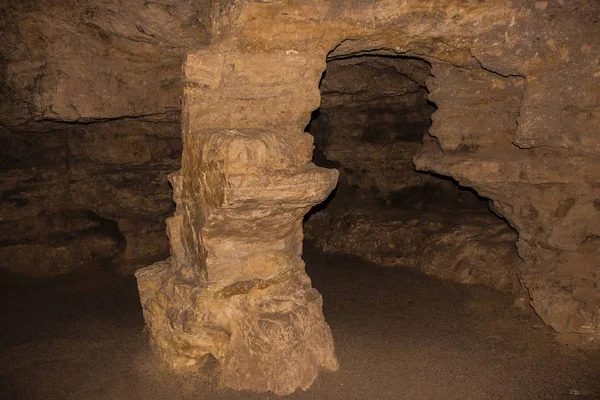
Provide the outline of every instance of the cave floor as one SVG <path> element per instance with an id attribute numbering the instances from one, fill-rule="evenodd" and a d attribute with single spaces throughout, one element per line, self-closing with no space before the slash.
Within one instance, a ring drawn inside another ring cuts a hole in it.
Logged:
<path id="1" fill-rule="evenodd" d="M 308 391 L 296 393 L 288 398 L 298 399 L 600 399 L 600 359 L 597 352 L 557 343 L 552 332 L 531 313 L 513 308 L 511 296 L 483 286 L 468 286 L 440 280 L 403 268 L 373 268 L 364 260 L 342 256 L 324 255 L 309 247 L 306 252 L 307 269 L 317 289 L 323 294 L 325 316 L 332 329 L 341 366 L 337 373 L 323 373 Z M 143 322 L 134 279 L 91 268 L 88 272 L 42 281 L 33 281 L 2 275 L 0 293 L 3 326 L 0 337 L 0 399 L 269 399 L 277 396 L 217 388 L 214 373 L 201 376 L 175 376 L 154 363 L 146 345 Z"/>

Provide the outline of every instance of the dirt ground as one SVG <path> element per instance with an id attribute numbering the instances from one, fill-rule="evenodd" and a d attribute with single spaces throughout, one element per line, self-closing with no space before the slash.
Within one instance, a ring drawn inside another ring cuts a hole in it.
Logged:
<path id="1" fill-rule="evenodd" d="M 291 395 L 290 399 L 583 399 L 600 399 L 600 358 L 597 350 L 586 350 L 557 343 L 552 332 L 531 312 L 523 312 L 512 306 L 511 296 L 480 286 L 467 286 L 439 280 L 402 268 L 377 268 L 360 259 L 326 255 L 308 249 L 305 259 L 315 287 L 323 294 L 325 316 L 332 329 L 341 368 L 337 373 L 323 373 L 309 390 Z M 234 391 L 218 388 L 215 374 L 200 376 L 178 376 L 171 374 L 154 361 L 147 347 L 142 316 L 134 279 L 115 276 L 108 272 L 92 268 L 85 273 L 41 281 L 33 281 L 2 275 L 0 311 L 3 317 L 0 339 L 0 399 L 174 399 L 271 399 L 273 395 Z"/>

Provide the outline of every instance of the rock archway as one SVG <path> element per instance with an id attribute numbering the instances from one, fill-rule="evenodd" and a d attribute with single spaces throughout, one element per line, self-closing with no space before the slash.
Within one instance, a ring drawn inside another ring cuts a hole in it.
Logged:
<path id="1" fill-rule="evenodd" d="M 516 233 L 504 221 L 489 210 L 488 201 L 447 178 L 415 170 L 413 158 L 422 151 L 423 139 L 431 126 L 431 117 L 437 108 L 428 99 L 427 80 L 431 80 L 431 65 L 420 58 L 386 55 L 365 54 L 357 56 L 328 58 L 326 71 L 320 85 L 321 103 L 306 130 L 315 137 L 314 163 L 322 167 L 339 169 L 340 175 L 335 192 L 305 218 L 304 230 L 307 250 L 322 253 L 355 256 L 380 266 L 391 267 L 396 266 L 413 268 L 437 277 L 472 284 L 482 284 L 517 294 L 522 291 L 516 277 L 516 271 L 520 263 L 516 247 Z"/>
<path id="2" fill-rule="evenodd" d="M 230 14 L 229 30 L 219 42 L 189 54 L 184 64 L 183 147 L 182 170 L 171 177 L 178 211 L 167 221 L 172 257 L 137 273 L 145 316 L 155 348 L 174 368 L 195 367 L 211 356 L 219 361 L 222 383 L 237 389 L 269 390 L 282 394 L 310 386 L 321 368 L 336 369 L 332 337 L 322 315 L 320 297 L 304 273 L 301 257 L 302 217 L 314 205 L 323 200 L 336 184 L 337 171 L 315 167 L 311 162 L 312 138 L 303 132 L 312 111 L 319 106 L 318 84 L 328 55 L 397 54 L 420 57 L 431 63 L 433 78 L 427 83 L 431 99 L 438 107 L 422 152 L 414 159 L 417 168 L 453 177 L 491 200 L 494 208 L 519 232 L 520 278 L 539 317 L 560 333 L 599 333 L 598 281 L 600 222 L 598 199 L 600 195 L 597 134 L 600 113 L 598 91 L 598 28 L 589 23 L 586 38 L 566 33 L 578 31 L 590 10 L 545 2 L 520 4 L 507 1 L 470 3 L 409 1 L 399 5 L 391 3 L 285 1 L 245 3 Z"/>

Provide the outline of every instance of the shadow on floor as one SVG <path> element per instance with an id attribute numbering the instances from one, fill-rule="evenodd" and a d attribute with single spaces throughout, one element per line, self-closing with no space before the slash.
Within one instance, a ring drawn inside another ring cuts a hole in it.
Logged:
<path id="1" fill-rule="evenodd" d="M 337 373 L 324 373 L 308 391 L 290 395 L 290 399 L 556 399 L 600 399 L 600 358 L 596 353 L 557 344 L 552 332 L 531 313 L 524 313 L 513 307 L 509 296 L 485 287 L 462 285 L 435 279 L 401 268 L 372 268 L 363 260 L 347 257 L 326 255 L 308 249 L 305 256 L 308 271 L 316 288 L 323 294 L 325 315 L 332 328 L 341 368 Z M 107 272 L 94 271 L 81 275 L 34 282 L 3 275 L 0 295 L 3 326 L 0 338 L 0 399 L 13 399 L 271 399 L 274 395 L 232 391 L 216 387 L 216 376 L 176 376 L 164 370 L 154 361 L 147 348 L 142 317 L 134 279 L 114 276 Z"/>

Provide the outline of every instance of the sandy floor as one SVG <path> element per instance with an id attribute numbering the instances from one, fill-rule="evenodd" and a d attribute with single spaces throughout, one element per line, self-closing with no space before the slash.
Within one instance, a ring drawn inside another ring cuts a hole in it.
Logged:
<path id="1" fill-rule="evenodd" d="M 600 358 L 597 351 L 581 350 L 556 343 L 552 332 L 531 313 L 523 313 L 512 307 L 508 296 L 484 287 L 466 286 L 438 280 L 408 270 L 376 268 L 361 260 L 307 252 L 307 268 L 316 288 L 324 295 L 326 317 L 332 328 L 341 365 L 340 372 L 322 374 L 312 388 L 288 397 L 298 399 L 600 399 Z M 0 399 L 269 399 L 273 395 L 231 391 L 216 387 L 216 377 L 175 376 L 157 366 L 148 352 L 143 331 L 144 326 L 133 278 L 117 278 L 106 272 L 93 271 L 79 276 L 34 282 L 2 276 L 0 311 L 3 317 L 0 339 Z"/>

